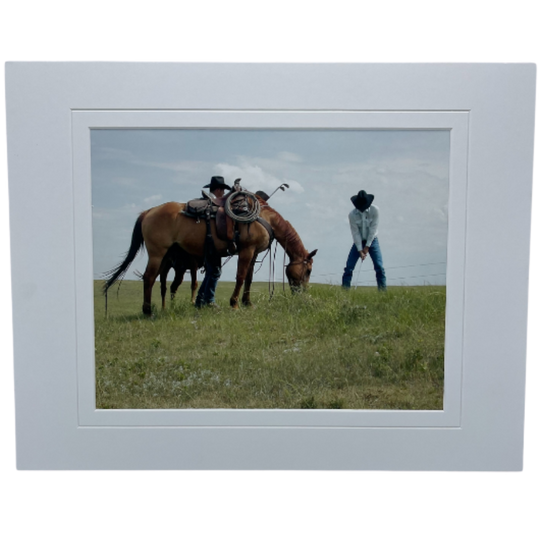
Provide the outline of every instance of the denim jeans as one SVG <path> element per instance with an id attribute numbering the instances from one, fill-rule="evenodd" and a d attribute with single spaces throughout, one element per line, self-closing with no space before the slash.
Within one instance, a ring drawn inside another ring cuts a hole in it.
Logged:
<path id="1" fill-rule="evenodd" d="M 379 290 L 386 290 L 386 278 L 383 263 L 381 250 L 379 245 L 378 238 L 375 238 L 369 248 L 369 254 L 373 262 L 376 275 L 377 285 Z M 342 286 L 345 288 L 350 288 L 353 274 L 356 265 L 360 257 L 360 255 L 356 245 L 353 244 L 348 256 L 342 279 Z M 363 242 L 363 246 L 365 247 L 365 242 Z"/>
<path id="2" fill-rule="evenodd" d="M 215 293 L 218 281 L 221 275 L 221 262 L 207 260 L 205 264 L 205 276 L 197 294 L 196 302 L 196 306 L 199 307 L 209 304 L 213 304 L 215 301 Z"/>

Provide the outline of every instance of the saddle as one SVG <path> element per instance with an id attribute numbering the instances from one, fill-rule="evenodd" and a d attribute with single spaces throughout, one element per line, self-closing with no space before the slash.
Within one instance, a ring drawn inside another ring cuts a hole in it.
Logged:
<path id="1" fill-rule="evenodd" d="M 239 234 L 237 222 L 250 223 L 256 221 L 260 222 L 270 234 L 270 244 L 274 237 L 271 227 L 266 221 L 259 216 L 260 210 L 256 196 L 246 191 L 242 191 L 239 187 L 220 199 L 213 198 L 203 190 L 202 198 L 189 201 L 182 213 L 188 217 L 196 219 L 198 223 L 202 217 L 207 221 L 207 231 L 209 232 L 210 220 L 215 219 L 217 237 L 221 240 L 227 242 L 229 255 L 237 254 L 238 248 Z"/>
<path id="2" fill-rule="evenodd" d="M 199 222 L 201 218 L 206 218 L 207 212 L 210 212 L 210 217 L 214 219 L 219 207 L 213 199 L 202 197 L 204 198 L 194 199 L 187 202 L 185 208 L 181 213 L 189 217 L 195 219 Z"/>

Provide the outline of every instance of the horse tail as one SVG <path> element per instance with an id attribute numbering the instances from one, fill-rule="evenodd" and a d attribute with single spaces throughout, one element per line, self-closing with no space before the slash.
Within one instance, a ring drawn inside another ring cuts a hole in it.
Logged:
<path id="1" fill-rule="evenodd" d="M 109 288 L 118 280 L 123 278 L 129 267 L 144 244 L 144 240 L 142 232 L 142 222 L 147 212 L 145 211 L 140 214 L 133 229 L 131 243 L 123 261 L 105 274 L 106 281 L 103 287 L 103 292 L 106 298 L 106 310 L 107 308 L 107 293 Z"/>

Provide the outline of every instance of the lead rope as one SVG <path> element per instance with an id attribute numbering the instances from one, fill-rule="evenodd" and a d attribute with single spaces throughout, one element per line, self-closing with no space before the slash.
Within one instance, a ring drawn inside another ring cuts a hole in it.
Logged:
<path id="1" fill-rule="evenodd" d="M 269 301 L 271 300 L 274 294 L 275 290 L 275 262 L 277 254 L 277 241 L 274 249 L 274 253 L 273 260 L 271 255 L 270 259 L 269 280 Z"/>
<path id="2" fill-rule="evenodd" d="M 270 255 L 269 264 L 269 276 L 268 287 L 269 297 L 269 301 L 271 300 L 273 295 L 273 291 L 271 289 L 271 284 L 273 279 L 272 272 L 272 254 Z M 271 252 L 271 247 L 270 250 Z"/>
<path id="3" fill-rule="evenodd" d="M 269 296 L 269 300 L 271 300 L 273 296 L 274 292 L 275 285 L 274 281 L 275 271 L 275 260 L 277 252 L 277 242 L 274 250 L 274 254 L 272 258 L 272 247 L 270 246 L 267 250 L 262 260 L 257 262 L 260 266 L 254 273 L 258 273 L 261 269 L 265 258 L 270 254 L 269 261 L 269 280 L 268 284 Z"/>
<path id="4" fill-rule="evenodd" d="M 285 292 L 285 284 L 284 279 L 285 281 L 285 269 L 286 267 L 285 262 L 286 250 L 287 244 L 287 240 L 286 240 L 284 249 L 283 264 L 283 268 L 282 285 L 282 289 L 284 294 Z"/>

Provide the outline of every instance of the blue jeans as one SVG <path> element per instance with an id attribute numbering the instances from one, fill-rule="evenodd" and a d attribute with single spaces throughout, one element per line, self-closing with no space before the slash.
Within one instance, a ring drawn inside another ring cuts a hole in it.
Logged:
<path id="1" fill-rule="evenodd" d="M 215 293 L 218 281 L 221 275 L 221 262 L 209 260 L 205 261 L 205 276 L 198 292 L 195 306 L 200 307 L 209 304 L 213 304 L 215 301 Z"/>
<path id="2" fill-rule="evenodd" d="M 369 248 L 369 254 L 373 262 L 376 275 L 378 289 L 383 291 L 386 290 L 386 278 L 383 263 L 381 250 L 379 245 L 378 238 L 375 238 Z M 349 289 L 351 286 L 351 282 L 354 270 L 360 256 L 357 246 L 353 244 L 348 256 L 342 279 L 342 287 Z M 363 247 L 365 247 L 365 242 L 363 242 Z"/>

